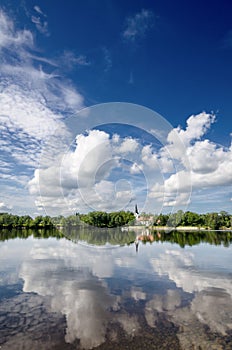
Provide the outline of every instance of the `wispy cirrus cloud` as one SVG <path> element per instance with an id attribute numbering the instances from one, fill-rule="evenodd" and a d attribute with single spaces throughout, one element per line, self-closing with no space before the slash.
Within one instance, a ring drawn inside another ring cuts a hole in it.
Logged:
<path id="1" fill-rule="evenodd" d="M 91 64 L 91 62 L 89 61 L 85 55 L 79 54 L 81 55 L 77 55 L 73 52 L 68 50 L 65 50 L 64 52 L 58 60 L 59 61 L 63 64 L 64 64 L 66 69 L 70 70 L 80 66 L 90 66 Z"/>
<path id="2" fill-rule="evenodd" d="M 35 4 L 34 9 L 38 14 L 39 14 L 45 17 L 48 17 L 46 15 L 37 4 L 36 6 Z"/>
<path id="3" fill-rule="evenodd" d="M 28 30 L 27 29 L 17 30 L 16 32 L 13 21 L 5 14 L 5 12 L 0 9 L 0 49 L 3 50 L 3 49 L 8 50 L 15 50 L 20 47 L 20 51 L 18 54 L 22 53 L 23 49 L 25 48 L 29 48 L 33 47 L 34 43 L 33 37 L 32 33 Z M 1 57 L 1 61 L 3 61 L 5 57 Z"/>
<path id="4" fill-rule="evenodd" d="M 123 32 L 123 38 L 129 41 L 134 41 L 137 39 L 144 37 L 144 36 L 147 32 L 147 31 L 151 29 L 154 23 L 154 15 L 152 11 L 146 9 L 142 9 L 141 11 L 137 13 L 133 16 L 126 18 L 125 24 L 125 28 Z"/>
<path id="5" fill-rule="evenodd" d="M 42 34 L 46 36 L 49 36 L 50 34 L 48 28 L 48 26 L 47 15 L 42 11 L 40 7 L 36 5 L 34 8 L 35 14 L 31 16 L 31 20 L 33 24 L 35 24 L 36 27 L 38 31 Z"/>
<path id="6" fill-rule="evenodd" d="M 5 165 L 2 169 L 2 174 L 5 180 L 1 187 L 2 196 L 4 197 L 7 180 L 12 186 L 12 182 L 18 187 L 17 179 L 24 174 L 28 176 L 33 173 L 33 168 L 38 165 L 42 144 L 55 133 L 58 140 L 66 131 L 62 120 L 68 113 L 72 114 L 83 107 L 83 98 L 69 80 L 65 79 L 62 72 L 62 67 L 55 59 L 37 55 L 39 51 L 36 46 L 33 33 L 29 30 L 25 29 L 16 28 L 15 24 L 11 18 L 2 10 L 0 10 L 0 49 L 1 53 L 0 64 L 0 72 L 1 76 L 0 89 L 0 101 L 1 109 L 0 113 L 2 140 L 1 141 L 1 159 Z M 6 169 L 11 170 L 11 178 L 6 178 Z"/>
<path id="7" fill-rule="evenodd" d="M 112 58 L 109 50 L 105 47 L 102 48 L 104 63 L 105 61 L 105 66 L 104 71 L 107 72 L 111 69 L 112 65 Z"/>

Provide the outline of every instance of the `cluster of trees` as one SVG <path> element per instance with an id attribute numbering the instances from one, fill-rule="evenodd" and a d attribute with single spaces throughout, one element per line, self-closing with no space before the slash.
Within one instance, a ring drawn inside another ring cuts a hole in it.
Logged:
<path id="1" fill-rule="evenodd" d="M 54 226 L 59 227 L 59 226 L 66 227 L 74 227 L 79 226 L 81 225 L 80 218 L 79 214 L 77 212 L 75 215 L 71 215 L 67 217 L 62 216 L 54 217 L 51 219 Z"/>
<path id="2" fill-rule="evenodd" d="M 38 227 L 48 228 L 53 226 L 52 218 L 48 216 L 38 216 L 33 219 L 28 215 L 21 216 L 5 213 L 0 213 L 0 227 L 21 227 L 34 228 Z"/>
<path id="3" fill-rule="evenodd" d="M 202 227 L 215 230 L 220 229 L 226 229 L 232 227 L 232 216 L 228 213 L 224 211 L 217 213 L 216 212 L 203 214 L 199 214 L 194 212 L 189 211 L 183 212 L 181 209 L 177 212 L 172 214 L 162 214 L 154 216 L 154 226 L 175 226 L 173 227 L 180 226 L 189 226 Z"/>
<path id="4" fill-rule="evenodd" d="M 100 211 L 95 211 L 87 214 L 82 214 L 79 216 L 81 221 L 93 226 L 100 227 L 106 227 L 110 228 L 115 227 L 122 226 L 132 222 L 136 219 L 133 213 L 129 211 L 124 211 L 114 212 L 108 213 Z"/>

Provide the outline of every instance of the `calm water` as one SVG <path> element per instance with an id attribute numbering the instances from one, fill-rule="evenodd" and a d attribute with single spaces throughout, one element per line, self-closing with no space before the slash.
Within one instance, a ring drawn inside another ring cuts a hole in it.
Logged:
<path id="1" fill-rule="evenodd" d="M 99 230 L 96 234 L 92 231 L 68 232 L 68 239 L 54 232 L 52 237 L 48 237 L 49 233 L 35 233 L 29 236 L 24 232 L 4 232 L 0 236 L 0 350 L 65 349 L 185 349 L 232 349 L 232 256 L 231 233 L 203 233 L 199 236 L 195 233 L 154 234 L 154 242 L 140 243 L 137 251 L 134 243 L 135 233 L 115 231 L 106 232 Z"/>

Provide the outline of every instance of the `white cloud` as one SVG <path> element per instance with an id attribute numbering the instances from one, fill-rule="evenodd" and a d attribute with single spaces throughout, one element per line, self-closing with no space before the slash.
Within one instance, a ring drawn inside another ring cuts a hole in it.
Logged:
<path id="1" fill-rule="evenodd" d="M 77 180 L 79 187 L 85 187 L 89 184 L 93 185 L 96 172 L 103 172 L 102 175 L 103 177 L 105 172 L 108 173 L 108 169 L 102 167 L 112 156 L 112 152 L 109 138 L 109 134 L 102 131 L 96 130 L 90 130 L 87 136 L 82 135 L 77 135 L 76 140 L 76 147 L 75 151 L 67 154 L 63 161 L 62 169 L 68 169 L 69 174 Z"/>
<path id="2" fill-rule="evenodd" d="M 48 26 L 48 22 L 43 20 L 44 19 L 40 19 L 42 18 L 38 16 L 32 16 L 31 19 L 32 23 L 34 23 L 37 29 L 40 33 L 45 35 L 47 36 L 49 35 Z"/>
<path id="3" fill-rule="evenodd" d="M 36 5 L 35 4 L 34 9 L 37 13 L 46 17 L 46 13 L 45 15 L 44 13 L 38 5 Z"/>
<path id="4" fill-rule="evenodd" d="M 1 125 L 2 138 L 0 142 L 2 154 L 2 176 L 5 181 L 18 181 L 23 187 L 27 178 L 34 175 L 28 185 L 31 194 L 33 194 L 39 207 L 44 203 L 48 206 L 71 211 L 79 206 L 85 208 L 90 204 L 95 208 L 103 208 L 105 203 L 111 208 L 117 203 L 117 208 L 121 208 L 135 197 L 135 189 L 125 189 L 115 190 L 115 178 L 123 176 L 133 184 L 134 179 L 140 176 L 146 178 L 146 184 L 134 186 L 148 191 L 147 202 L 148 210 L 154 211 L 156 204 L 175 208 L 189 204 L 192 189 L 196 195 L 198 189 L 217 189 L 223 186 L 230 189 L 232 176 L 232 147 L 226 148 L 206 139 L 206 133 L 215 121 L 215 116 L 204 112 L 188 117 L 186 129 L 179 127 L 171 130 L 165 139 L 162 131 L 148 129 L 159 138 L 162 134 L 163 146 L 151 145 L 144 145 L 143 141 L 130 137 L 121 138 L 120 135 L 110 135 L 98 130 L 93 130 L 84 135 L 82 130 L 71 130 L 64 122 L 64 117 L 70 114 L 76 114 L 83 106 L 83 97 L 68 80 L 63 78 L 59 66 L 62 60 L 66 60 L 66 66 L 82 65 L 86 67 L 89 63 L 85 55 L 77 55 L 66 50 L 62 59 L 39 56 L 31 31 L 17 29 L 12 21 L 4 12 L 0 10 L 0 46 L 2 63 L 0 67 L 2 79 L 0 83 Z M 150 27 L 153 14 L 146 9 L 128 19 L 124 35 L 127 39 L 134 40 L 145 33 Z M 34 8 L 36 16 L 47 17 L 37 4 Z M 71 143 L 78 133 L 79 136 L 73 150 L 68 150 Z M 112 121 L 104 115 L 99 119 L 106 123 Z M 40 162 L 41 170 L 37 169 L 41 153 L 42 157 Z M 103 50 L 107 59 L 108 50 Z M 109 67 L 112 62 L 108 54 Z"/>
<path id="5" fill-rule="evenodd" d="M 163 183 L 154 184 L 151 188 L 149 196 L 163 200 L 164 206 L 171 206 L 189 204 L 191 192 L 203 188 L 215 188 L 218 186 L 232 186 L 232 169 L 231 164 L 232 158 L 231 147 L 227 149 L 206 139 L 201 140 L 212 124 L 215 120 L 215 116 L 204 112 L 195 116 L 191 116 L 187 121 L 187 126 L 185 130 L 180 128 L 174 129 L 170 132 L 167 138 L 168 143 L 160 152 L 160 156 L 159 160 L 160 164 L 166 161 L 174 164 L 176 171 L 164 179 Z M 144 160 L 153 163 L 158 157 L 150 152 Z"/>
<path id="6" fill-rule="evenodd" d="M 160 170 L 163 174 L 166 173 L 170 173 L 174 171 L 173 161 L 170 156 L 166 153 L 165 147 L 157 151 L 158 150 L 153 150 L 151 145 L 147 145 L 142 148 L 141 156 L 143 163 L 147 165 L 150 168 L 154 170 Z"/>
<path id="7" fill-rule="evenodd" d="M 218 147 L 217 145 L 213 143 L 208 140 L 203 140 L 205 141 L 196 142 L 193 146 L 188 148 L 187 153 L 190 165 L 193 172 L 202 174 L 211 173 L 218 169 L 219 164 L 225 160 L 227 156 L 227 154 L 223 149 L 222 147 Z"/>
<path id="8" fill-rule="evenodd" d="M 158 155 L 157 153 L 153 153 L 152 150 L 151 145 L 147 145 L 143 147 L 142 152 L 141 154 L 143 163 L 144 163 L 149 167 L 153 169 L 159 169 Z"/>
<path id="9" fill-rule="evenodd" d="M 5 202 L 0 202 L 0 212 L 6 212 L 12 209 L 12 206 L 9 206 L 4 203 Z"/>
<path id="10" fill-rule="evenodd" d="M 187 147 L 191 142 L 192 141 L 197 140 L 201 138 L 207 131 L 215 120 L 215 116 L 211 114 L 204 112 L 201 113 L 197 115 L 194 115 L 190 116 L 187 120 L 187 126 L 185 130 L 184 130 L 179 127 L 171 131 L 168 136 L 168 142 L 175 145 L 175 142 L 179 142 L 179 138 Z"/>
<path id="11" fill-rule="evenodd" d="M 36 195 L 42 194 L 42 198 L 37 200 L 37 204 L 49 206 L 49 201 L 55 211 L 56 204 L 60 211 L 63 203 L 65 210 L 85 211 L 89 208 L 96 210 L 106 210 L 127 208 L 130 202 L 135 200 L 139 188 L 148 192 L 147 200 L 148 210 L 154 210 L 154 206 L 159 212 L 164 206 L 177 210 L 186 208 L 190 203 L 191 193 L 203 187 L 209 189 L 218 186 L 229 186 L 231 182 L 231 149 L 226 149 L 206 139 L 201 140 L 214 119 L 211 115 L 202 112 L 200 115 L 192 116 L 187 121 L 187 130 L 178 129 L 170 132 L 167 144 L 158 148 L 151 145 L 140 144 L 139 140 L 131 137 L 122 138 L 115 134 L 111 136 L 105 132 L 97 130 L 91 130 L 87 133 L 77 135 L 74 147 L 65 153 L 60 146 L 61 153 L 57 152 L 56 162 L 40 170 L 40 175 L 35 171 L 35 177 L 29 184 L 30 192 Z M 130 184 L 130 188 L 116 188 L 115 184 L 123 175 Z M 135 185 L 133 176 L 140 176 L 145 178 L 145 184 L 139 184 Z M 109 177 L 116 171 L 114 178 Z"/>
<path id="12" fill-rule="evenodd" d="M 2 63 L 0 66 L 0 73 L 2 77 L 0 84 L 0 98 L 1 110 L 0 114 L 2 134 L 2 146 L 1 151 L 2 161 L 8 161 L 8 169 L 12 169 L 10 181 L 16 177 L 21 178 L 22 165 L 24 165 L 23 172 L 27 175 L 32 173 L 33 167 L 37 166 L 41 152 L 42 144 L 45 144 L 46 140 L 53 137 L 57 141 L 53 144 L 59 145 L 67 135 L 67 130 L 63 122 L 63 117 L 68 113 L 76 113 L 83 105 L 83 98 L 69 82 L 63 78 L 61 74 L 57 74 L 59 68 L 54 64 L 54 60 L 38 56 L 38 51 L 34 42 L 33 34 L 28 30 L 21 30 L 16 28 L 13 21 L 1 10 L 0 13 L 0 46 Z M 56 74 L 51 71 L 55 65 L 56 66 Z M 46 64 L 46 71 L 44 71 L 42 64 Z M 38 68 L 34 61 L 41 63 Z"/>
<path id="13" fill-rule="evenodd" d="M 46 21 L 47 16 L 41 9 L 38 5 L 34 6 L 34 10 L 36 13 L 36 15 L 32 15 L 31 18 L 32 23 L 34 23 L 38 31 L 42 34 L 46 36 L 49 36 L 50 34 L 48 28 L 48 24 L 47 19 Z"/>
<path id="14" fill-rule="evenodd" d="M 138 140 L 136 140 L 132 138 L 125 138 L 118 149 L 117 152 L 121 154 L 133 153 L 137 150 L 139 145 L 137 141 Z"/>
<path id="15" fill-rule="evenodd" d="M 32 33 L 28 30 L 25 30 L 27 29 L 15 31 L 15 30 L 13 21 L 0 9 L 0 49 L 6 48 L 10 50 L 14 48 L 20 48 L 29 47 L 29 48 L 33 47 L 34 42 Z"/>
<path id="16" fill-rule="evenodd" d="M 204 112 L 197 115 L 193 115 L 188 118 L 186 122 L 187 126 L 185 130 L 180 127 L 176 128 L 169 132 L 167 139 L 168 144 L 166 146 L 166 150 L 173 159 L 177 159 L 181 161 L 186 163 L 188 161 L 186 155 L 186 148 L 188 147 L 197 140 L 199 140 L 207 131 L 215 120 L 215 116 Z"/>
<path id="17" fill-rule="evenodd" d="M 76 67 L 81 66 L 89 66 L 91 63 L 88 61 L 86 56 L 84 55 L 76 55 L 71 51 L 66 50 L 63 54 L 59 60 L 63 65 L 64 63 L 65 68 L 70 70 Z"/>
<path id="18" fill-rule="evenodd" d="M 142 10 L 133 16 L 128 17 L 126 20 L 125 31 L 124 29 L 123 35 L 124 39 L 134 41 L 138 38 L 143 37 L 148 30 L 153 26 L 154 20 L 154 15 L 152 11 L 146 9 L 142 9 Z"/>
<path id="19" fill-rule="evenodd" d="M 36 169 L 33 178 L 29 183 L 29 190 L 31 194 L 36 196 L 37 206 L 40 207 L 44 205 L 48 209 L 58 210 L 83 211 L 87 207 L 97 210 L 119 210 L 128 206 L 134 195 L 129 183 L 107 180 L 113 168 L 118 168 L 119 164 L 117 158 L 114 154 L 113 143 L 108 134 L 102 131 L 96 130 L 90 130 L 87 135 L 77 135 L 76 140 L 75 149 L 65 153 L 63 152 L 57 154 L 52 164 L 48 162 L 48 166 L 40 169 Z"/>
<path id="20" fill-rule="evenodd" d="M 192 186 L 193 190 L 204 188 L 215 188 L 218 186 L 232 186 L 232 151 L 231 146 L 229 149 L 225 149 L 214 144 L 210 144 L 207 140 L 196 144 L 187 150 L 190 155 L 189 159 L 192 170 L 186 169 L 178 172 L 170 176 L 164 183 L 165 190 L 169 193 L 173 193 L 179 191 L 179 193 L 184 193 Z"/>
<path id="21" fill-rule="evenodd" d="M 143 170 L 143 165 L 138 165 L 137 163 L 133 163 L 130 169 L 131 174 L 141 174 L 141 173 Z"/>

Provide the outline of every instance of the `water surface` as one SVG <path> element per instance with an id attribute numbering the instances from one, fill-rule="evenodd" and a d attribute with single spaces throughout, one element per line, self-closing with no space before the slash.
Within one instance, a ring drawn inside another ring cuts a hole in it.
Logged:
<path id="1" fill-rule="evenodd" d="M 30 232 L 30 235 L 20 231 L 2 232 L 0 246 L 0 349 L 18 350 L 23 349 L 146 349 L 232 349 L 232 302 L 231 233 L 192 233 L 153 234 L 154 242 L 139 243 L 138 252 L 134 243 L 135 232 L 122 232 L 118 230 L 92 232 L 92 230 L 69 232 L 65 238 L 58 232 Z"/>

